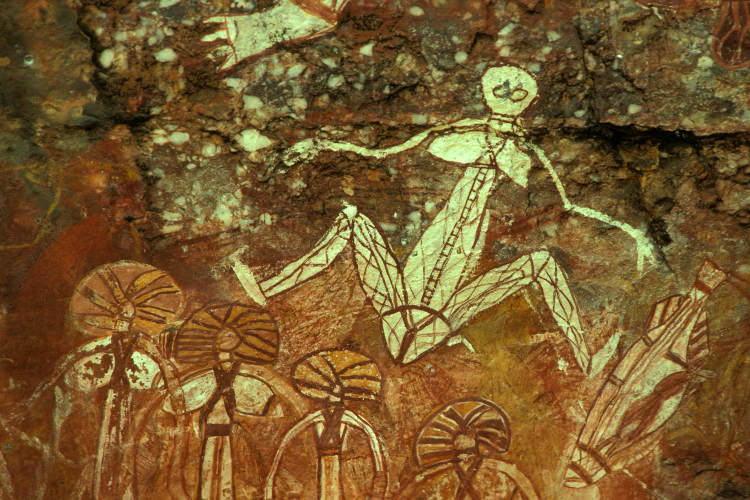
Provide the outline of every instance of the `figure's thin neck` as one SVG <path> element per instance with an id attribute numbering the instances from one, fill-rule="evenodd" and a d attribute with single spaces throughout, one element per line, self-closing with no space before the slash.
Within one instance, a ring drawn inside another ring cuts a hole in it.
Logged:
<path id="1" fill-rule="evenodd" d="M 521 130 L 520 126 L 518 122 L 519 117 L 516 115 L 507 115 L 496 113 L 490 115 L 490 123 L 495 130 L 499 132 L 518 134 Z"/>

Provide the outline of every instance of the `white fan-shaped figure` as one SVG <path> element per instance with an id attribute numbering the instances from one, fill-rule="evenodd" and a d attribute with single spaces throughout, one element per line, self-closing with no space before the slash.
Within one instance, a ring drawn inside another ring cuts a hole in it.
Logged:
<path id="1" fill-rule="evenodd" d="M 639 246 L 651 252 L 651 246 L 642 232 L 599 212 L 570 203 L 558 178 L 541 149 L 523 141 L 516 120 L 537 95 L 537 85 L 532 76 L 513 65 L 489 68 L 482 77 L 483 98 L 492 112 L 488 119 L 468 119 L 426 130 L 401 144 L 387 149 L 370 149 L 351 144 L 309 139 L 295 144 L 284 158 L 289 164 L 309 158 L 322 150 L 347 151 L 370 157 L 381 158 L 424 144 L 428 152 L 439 159 L 463 166 L 464 172 L 447 201 L 428 227 L 401 268 L 378 226 L 353 206 L 346 206 L 331 228 L 309 253 L 284 268 L 277 276 L 258 282 L 248 267 L 235 258 L 234 270 L 248 294 L 260 303 L 311 278 L 327 267 L 347 245 L 351 245 L 362 288 L 381 318 L 387 348 L 396 362 L 410 363 L 441 344 L 469 343 L 457 336 L 458 329 L 480 312 L 499 303 L 529 285 L 538 284 L 557 324 L 569 341 L 581 370 L 589 371 L 590 355 L 585 342 L 577 306 L 563 270 L 546 250 L 540 250 L 493 269 L 472 280 L 469 276 L 480 256 L 489 220 L 485 210 L 488 198 L 496 182 L 503 174 L 522 187 L 526 187 L 532 161 L 527 152 L 534 151 L 552 176 L 566 209 L 612 224 L 635 238 Z"/>
<path id="2" fill-rule="evenodd" d="M 288 41 L 298 41 L 316 37 L 324 34 L 335 28 L 343 10 L 349 0 L 278 0 L 270 8 L 248 14 L 214 16 L 203 21 L 218 26 L 216 31 L 202 38 L 203 42 L 222 41 L 222 45 L 213 50 L 212 57 L 220 62 L 220 71 L 230 69 L 244 59 L 257 55 L 280 43 Z"/>

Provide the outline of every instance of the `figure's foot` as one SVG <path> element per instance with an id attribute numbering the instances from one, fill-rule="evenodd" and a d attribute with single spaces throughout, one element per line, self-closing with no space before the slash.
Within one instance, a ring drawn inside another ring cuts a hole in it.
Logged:
<path id="1" fill-rule="evenodd" d="M 218 71 L 224 71 L 229 69 L 236 65 L 240 60 L 238 56 L 236 44 L 238 32 L 237 25 L 237 17 L 251 17 L 249 16 L 229 16 L 224 15 L 207 18 L 203 23 L 216 25 L 215 31 L 201 38 L 201 42 L 210 43 L 221 41 L 223 44 L 217 47 L 212 50 L 209 57 L 220 65 Z"/>
<path id="2" fill-rule="evenodd" d="M 243 247 L 229 257 L 231 263 L 232 269 L 237 277 L 246 293 L 253 301 L 262 306 L 266 306 L 266 296 L 262 291 L 253 273 L 249 267 L 240 260 L 240 256 L 245 247 Z"/>
<path id="3" fill-rule="evenodd" d="M 473 346 L 464 336 L 457 335 L 450 338 L 446 343 L 447 346 L 462 344 L 471 352 L 475 354 L 476 350 Z"/>

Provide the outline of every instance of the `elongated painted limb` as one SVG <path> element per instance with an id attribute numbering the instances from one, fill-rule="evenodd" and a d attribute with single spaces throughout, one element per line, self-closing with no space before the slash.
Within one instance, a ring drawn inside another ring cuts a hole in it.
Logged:
<path id="1" fill-rule="evenodd" d="M 316 424 L 324 424 L 325 420 L 321 410 L 319 410 L 309 414 L 290 429 L 283 438 L 276 453 L 267 477 L 264 489 L 264 500 L 272 500 L 275 477 L 284 453 L 293 439 L 308 428 Z"/>
<path id="2" fill-rule="evenodd" d="M 523 472 L 522 472 L 513 464 L 500 460 L 493 460 L 493 468 L 497 471 L 505 474 L 511 478 L 521 490 L 522 492 L 528 500 L 540 500 L 533 485 Z"/>
<path id="3" fill-rule="evenodd" d="M 54 455 L 55 459 L 66 465 L 71 466 L 78 465 L 78 463 L 64 456 L 58 449 L 52 448 L 35 437 L 30 436 L 19 429 L 0 416 L 0 426 L 4 431 L 20 440 L 26 445 L 37 450 L 44 455 Z"/>
<path id="4" fill-rule="evenodd" d="M 186 410 L 185 396 L 177 374 L 177 370 L 173 363 L 162 354 L 153 338 L 146 335 L 138 335 L 136 339 L 136 346 L 151 357 L 159 366 L 160 374 L 166 388 L 166 393 L 164 397 L 170 397 L 171 407 L 174 411 L 178 430 L 173 437 L 173 445 L 170 449 L 171 453 L 169 462 L 171 471 L 176 459 L 177 464 L 176 468 L 181 481 L 170 481 L 169 491 L 174 499 L 188 498 L 187 493 L 188 489 L 182 467 L 187 459 L 187 444 L 183 436 L 188 427 L 190 417 Z M 142 429 L 134 434 L 136 440 L 141 436 Z M 160 405 L 164 398 L 158 398 Z M 137 458 L 134 451 L 133 460 Z M 137 453 L 137 441 L 135 447 Z M 132 470 L 135 471 L 135 463 Z"/>
<path id="5" fill-rule="evenodd" d="M 203 440 L 202 459 L 199 482 L 200 498 L 208 500 L 234 500 L 234 488 L 233 484 L 231 440 L 229 436 L 210 436 Z"/>
<path id="6" fill-rule="evenodd" d="M 371 424 L 363 417 L 345 409 L 342 419 L 342 423 L 349 425 L 362 431 L 367 437 L 372 457 L 375 474 L 373 489 L 370 498 L 378 499 L 383 498 L 387 490 L 388 484 L 388 472 L 386 466 L 384 448 Z"/>
<path id="7" fill-rule="evenodd" d="M 91 479 L 93 476 L 93 470 L 94 464 L 89 461 L 84 467 L 84 468 L 77 480 L 73 494 L 70 498 L 75 500 L 79 500 L 83 497 L 91 483 Z"/>
<path id="8" fill-rule="evenodd" d="M 280 0 L 277 4 L 269 9 L 246 15 L 228 15 L 209 18 L 204 22 L 218 25 L 217 31 L 203 37 L 202 42 L 223 41 L 224 44 L 213 51 L 212 57 L 221 62 L 220 70 L 228 69 L 245 59 L 260 54 L 280 42 L 305 39 L 322 35 L 335 27 L 335 20 L 327 20 L 303 9 L 290 0 Z"/>
<path id="9" fill-rule="evenodd" d="M 107 393 L 107 398 L 104 406 L 99 439 L 97 445 L 96 465 L 94 471 L 94 494 L 96 498 L 120 497 L 120 475 L 121 471 L 124 441 L 129 427 L 132 409 L 132 393 L 128 390 L 120 390 L 110 387 Z"/>
<path id="10" fill-rule="evenodd" d="M 644 260 L 647 259 L 655 263 L 658 259 L 657 255 L 658 251 L 651 238 L 642 229 L 638 229 L 624 222 L 618 220 L 608 215 L 587 207 L 582 207 L 571 202 L 568 198 L 563 185 L 553 166 L 541 148 L 531 143 L 524 143 L 524 146 L 533 150 L 537 155 L 543 165 L 550 175 L 562 201 L 565 209 L 586 217 L 601 221 L 621 230 L 633 239 L 636 245 L 637 257 L 637 267 L 639 272 L 643 272 Z"/>
<path id="11" fill-rule="evenodd" d="M 444 313 L 449 320 L 454 331 L 464 324 L 480 312 L 499 303 L 524 288 L 535 282 L 541 288 L 546 303 L 559 327 L 568 339 L 578 364 L 584 372 L 588 372 L 590 361 L 590 355 L 584 338 L 576 302 L 569 288 L 566 275 L 548 251 L 538 251 L 521 257 L 510 263 L 493 269 L 485 273 L 456 292 L 447 305 Z"/>
<path id="12" fill-rule="evenodd" d="M 279 274 L 259 283 L 249 267 L 240 261 L 236 254 L 230 257 L 233 261 L 232 268 L 249 297 L 261 305 L 265 305 L 266 298 L 283 292 L 295 287 L 326 269 L 347 245 L 351 239 L 352 229 L 352 220 L 357 214 L 356 207 L 348 206 L 338 215 L 330 229 L 315 245 L 312 250 L 300 258 L 284 267 Z"/>
<path id="13" fill-rule="evenodd" d="M 56 385 L 60 380 L 73 366 L 78 361 L 84 356 L 105 352 L 111 352 L 111 346 L 107 339 L 102 339 L 85 344 L 63 358 L 57 365 L 51 377 L 41 383 L 30 397 L 19 404 L 6 421 L 10 424 L 16 423 L 24 418 L 41 396 Z"/>
<path id="14" fill-rule="evenodd" d="M 449 124 L 439 125 L 423 131 L 402 143 L 386 148 L 369 148 L 350 143 L 314 138 L 309 138 L 296 143 L 285 151 L 282 158 L 283 162 L 290 166 L 311 159 L 323 151 L 344 152 L 351 152 L 362 156 L 382 159 L 392 155 L 401 153 L 417 146 L 432 136 L 438 135 L 442 132 L 449 131 L 454 132 L 482 129 L 488 121 L 479 119 L 464 119 Z"/>
<path id="15" fill-rule="evenodd" d="M 348 244 L 351 243 L 355 263 L 363 290 L 379 314 L 394 309 L 404 303 L 403 281 L 394 255 L 377 226 L 366 216 L 357 212 L 356 207 L 350 205 L 343 210 L 327 233 L 319 240 L 310 252 L 286 266 L 278 275 L 258 283 L 247 266 L 235 259 L 233 268 L 245 290 L 251 298 L 260 297 L 265 303 L 265 298 L 284 292 L 306 281 L 326 269 Z"/>

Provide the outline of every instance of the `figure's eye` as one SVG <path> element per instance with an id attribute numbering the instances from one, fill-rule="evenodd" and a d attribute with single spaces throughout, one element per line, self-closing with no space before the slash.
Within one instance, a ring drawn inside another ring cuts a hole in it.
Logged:
<path id="1" fill-rule="evenodd" d="M 517 88 L 513 90 L 513 91 L 510 95 L 510 100 L 514 102 L 519 102 L 524 100 L 529 95 L 528 91 L 522 88 Z"/>
<path id="2" fill-rule="evenodd" d="M 499 99 L 506 99 L 510 97 L 511 91 L 509 82 L 505 81 L 504 83 L 493 88 L 492 92 L 494 96 Z"/>

